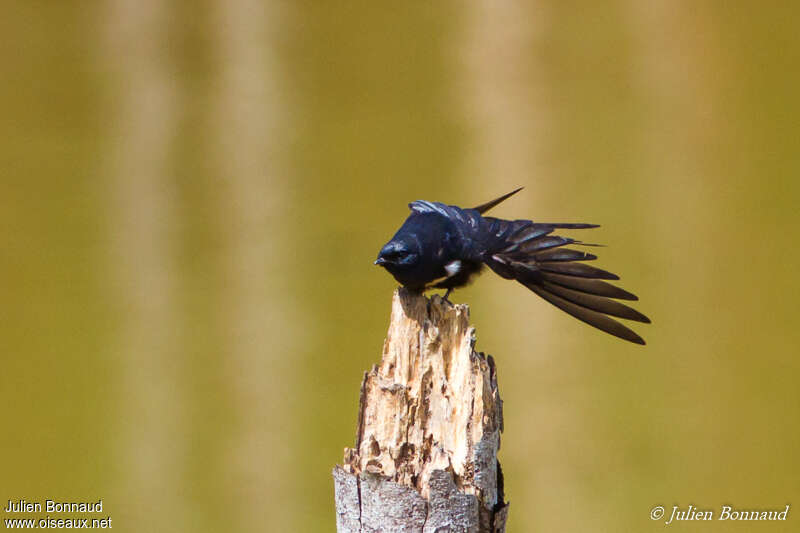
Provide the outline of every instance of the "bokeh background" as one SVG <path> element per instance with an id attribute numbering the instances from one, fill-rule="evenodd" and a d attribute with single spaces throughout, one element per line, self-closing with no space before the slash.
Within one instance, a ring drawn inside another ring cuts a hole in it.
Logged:
<path id="1" fill-rule="evenodd" d="M 598 264 L 619 273 L 655 323 L 639 328 L 649 346 L 628 345 L 577 322 L 521 288 L 489 274 L 453 298 L 470 304 L 480 348 L 497 358 L 507 424 L 501 449 L 513 532 L 661 531 L 665 526 L 648 518 L 653 506 L 766 508 L 800 506 L 800 314 L 798 310 L 800 131 L 800 10 L 793 2 L 411 2 L 407 3 L 216 0 L 181 2 L 114 0 L 103 2 L 4 2 L 0 26 L 0 363 L 0 398 L 4 409 L 0 439 L 0 500 L 102 500 L 116 531 L 334 531 L 331 468 L 354 439 L 359 379 L 380 356 L 394 281 L 371 262 L 418 198 L 473 206 L 522 185 L 526 190 L 494 211 L 500 217 L 601 223 L 590 239 L 608 244 Z M 791 508 L 787 523 L 684 523 L 668 526 L 679 531 L 799 531 L 800 507 Z"/>

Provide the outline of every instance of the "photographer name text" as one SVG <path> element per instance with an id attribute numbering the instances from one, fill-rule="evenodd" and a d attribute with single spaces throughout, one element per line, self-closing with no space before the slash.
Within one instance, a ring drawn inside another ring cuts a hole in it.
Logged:
<path id="1" fill-rule="evenodd" d="M 103 503 L 102 499 L 95 502 L 58 502 L 47 498 L 44 502 L 44 506 L 40 501 L 30 502 L 23 499 L 17 501 L 9 500 L 4 512 L 9 513 L 39 513 L 43 512 L 52 513 L 102 513 L 103 509 Z"/>
<path id="2" fill-rule="evenodd" d="M 651 511 L 651 520 L 659 520 L 668 516 L 664 523 L 668 525 L 674 522 L 707 520 L 732 521 L 786 521 L 791 507 L 787 504 L 784 508 L 770 509 L 742 509 L 727 505 L 723 505 L 718 512 L 708 509 L 701 509 L 692 505 L 684 508 L 673 506 L 669 512 L 662 506 L 656 506 Z"/>

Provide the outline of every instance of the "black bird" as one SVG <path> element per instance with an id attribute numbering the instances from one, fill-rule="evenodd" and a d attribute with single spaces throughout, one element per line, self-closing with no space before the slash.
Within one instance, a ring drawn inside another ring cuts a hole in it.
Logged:
<path id="1" fill-rule="evenodd" d="M 639 300 L 635 295 L 603 280 L 619 280 L 617 275 L 588 265 L 582 262 L 596 259 L 596 255 L 563 247 L 567 245 L 598 246 L 551 234 L 557 229 L 583 229 L 599 227 L 595 224 L 575 223 L 535 223 L 529 220 L 508 220 L 481 216 L 488 210 L 521 190 L 520 188 L 489 202 L 470 209 L 422 200 L 409 203 L 411 213 L 394 236 L 380 251 L 375 264 L 383 267 L 408 289 L 421 292 L 430 288 L 445 288 L 445 301 L 453 289 L 464 286 L 486 266 L 504 278 L 516 280 L 547 301 L 573 316 L 605 332 L 637 344 L 646 344 L 640 336 L 610 316 L 646 323 L 651 322 L 646 316 L 616 300 Z"/>

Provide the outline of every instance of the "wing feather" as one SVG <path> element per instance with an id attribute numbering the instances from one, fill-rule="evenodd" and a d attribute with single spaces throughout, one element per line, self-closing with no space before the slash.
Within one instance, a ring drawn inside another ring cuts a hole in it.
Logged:
<path id="1" fill-rule="evenodd" d="M 645 344 L 644 340 L 629 328 L 612 317 L 646 323 L 651 321 L 646 315 L 616 300 L 634 301 L 638 299 L 635 295 L 605 281 L 618 280 L 619 276 L 611 272 L 589 265 L 584 262 L 597 259 L 596 255 L 564 247 L 568 245 L 589 245 L 575 239 L 552 234 L 557 229 L 586 229 L 598 226 L 591 224 L 545 224 L 528 221 L 508 221 L 487 218 L 492 231 L 485 244 L 484 262 L 493 270 L 507 279 L 515 279 L 548 302 L 576 318 L 607 333 L 637 344 Z"/>

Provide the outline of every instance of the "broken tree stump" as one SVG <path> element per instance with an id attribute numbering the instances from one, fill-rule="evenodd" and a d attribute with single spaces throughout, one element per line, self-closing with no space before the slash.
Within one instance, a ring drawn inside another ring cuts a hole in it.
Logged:
<path id="1" fill-rule="evenodd" d="M 397 532 L 447 532 L 494 533 L 504 532 L 508 505 L 504 500 L 503 481 L 497 456 L 502 428 L 502 402 L 499 396 L 494 362 L 491 357 L 474 351 L 474 328 L 470 327 L 468 305 L 451 305 L 436 294 L 430 299 L 401 288 L 394 292 L 390 325 L 384 345 L 381 363 L 366 373 L 362 382 L 355 448 L 346 448 L 342 465 L 333 469 L 338 533 Z"/>

